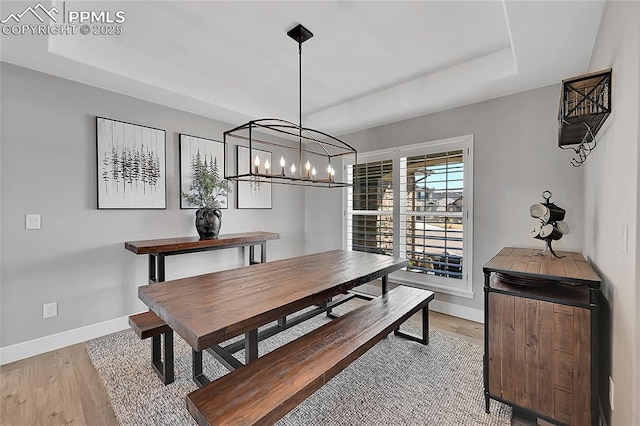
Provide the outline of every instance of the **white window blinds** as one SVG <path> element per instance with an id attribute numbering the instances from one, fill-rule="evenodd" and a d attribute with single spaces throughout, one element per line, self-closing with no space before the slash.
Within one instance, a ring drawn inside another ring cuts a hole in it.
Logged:
<path id="1" fill-rule="evenodd" d="M 347 200 L 349 207 L 347 234 L 347 240 L 348 249 L 380 254 L 393 255 L 393 220 L 394 200 L 393 177 L 393 165 L 391 160 L 385 160 L 349 166 L 348 171 L 348 180 L 353 186 L 348 188 Z"/>
<path id="2" fill-rule="evenodd" d="M 400 255 L 411 260 L 406 271 L 458 279 L 462 278 L 464 235 L 463 207 L 464 203 L 464 163 L 462 149 L 400 158 L 400 229 L 401 233 L 400 244 Z"/>

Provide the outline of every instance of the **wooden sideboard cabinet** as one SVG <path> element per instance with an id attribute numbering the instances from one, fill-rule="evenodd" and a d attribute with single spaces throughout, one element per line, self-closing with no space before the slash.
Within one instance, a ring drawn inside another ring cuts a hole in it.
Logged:
<path id="1" fill-rule="evenodd" d="M 538 250 L 506 247 L 484 265 L 485 283 L 485 335 L 484 380 L 486 411 L 490 410 L 490 399 L 497 400 L 554 423 L 562 425 L 598 425 L 597 394 L 597 362 L 599 291 L 600 279 L 581 254 L 573 252 L 558 252 L 564 258 L 555 258 L 549 253 L 537 255 Z"/>

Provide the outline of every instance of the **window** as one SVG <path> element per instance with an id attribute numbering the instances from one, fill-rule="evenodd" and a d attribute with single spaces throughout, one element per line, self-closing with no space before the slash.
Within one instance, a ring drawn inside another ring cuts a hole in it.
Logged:
<path id="1" fill-rule="evenodd" d="M 429 288 L 464 297 L 472 297 L 470 278 L 472 223 L 470 217 L 472 194 L 472 136 L 461 137 L 359 155 L 360 164 L 347 164 L 348 181 L 354 186 L 347 188 L 346 245 L 348 249 L 404 257 L 410 260 L 408 267 L 391 275 L 394 282 Z"/>
<path id="2" fill-rule="evenodd" d="M 462 219 L 464 187 L 464 167 L 462 150 L 455 150 L 409 157 L 402 157 L 400 162 L 401 172 L 401 232 L 404 236 L 400 243 L 400 254 L 409 259 L 408 271 L 458 279 L 462 279 L 462 272 L 464 224 Z"/>
<path id="3" fill-rule="evenodd" d="M 351 193 L 351 213 L 348 217 L 349 249 L 354 250 L 389 255 L 394 255 L 393 242 L 393 196 L 392 173 L 392 160 L 386 160 L 355 165 L 349 168 L 348 175 L 349 182 L 354 185 L 349 189 Z"/>

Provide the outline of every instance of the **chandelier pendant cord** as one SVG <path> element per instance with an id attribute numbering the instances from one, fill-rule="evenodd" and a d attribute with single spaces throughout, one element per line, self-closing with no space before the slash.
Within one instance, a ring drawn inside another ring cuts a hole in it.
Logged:
<path id="1" fill-rule="evenodd" d="M 299 154 L 300 152 L 299 159 L 299 170 L 303 171 L 302 170 L 302 110 L 302 43 L 303 42 L 299 41 L 299 129 Z"/>

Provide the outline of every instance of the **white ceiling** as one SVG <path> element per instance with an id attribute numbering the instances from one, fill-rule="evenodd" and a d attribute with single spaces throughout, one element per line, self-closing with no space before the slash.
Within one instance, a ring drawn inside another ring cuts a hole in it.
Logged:
<path id="1" fill-rule="evenodd" d="M 298 46 L 285 32 L 300 22 L 315 34 L 303 47 L 303 125 L 337 135 L 560 82 L 564 79 L 586 72 L 604 6 L 604 1 L 490 1 L 330 2 L 154 1 L 66 2 L 65 7 L 89 10 L 125 11 L 122 35 L 107 36 L 81 35 L 28 36 L 1 35 L 1 60 L 235 124 L 256 118 L 274 117 L 298 122 Z M 0 14 L 3 20 L 10 12 L 19 13 L 32 2 L 2 2 Z M 41 1 L 46 6 L 54 5 L 62 10 L 62 1 Z"/>

